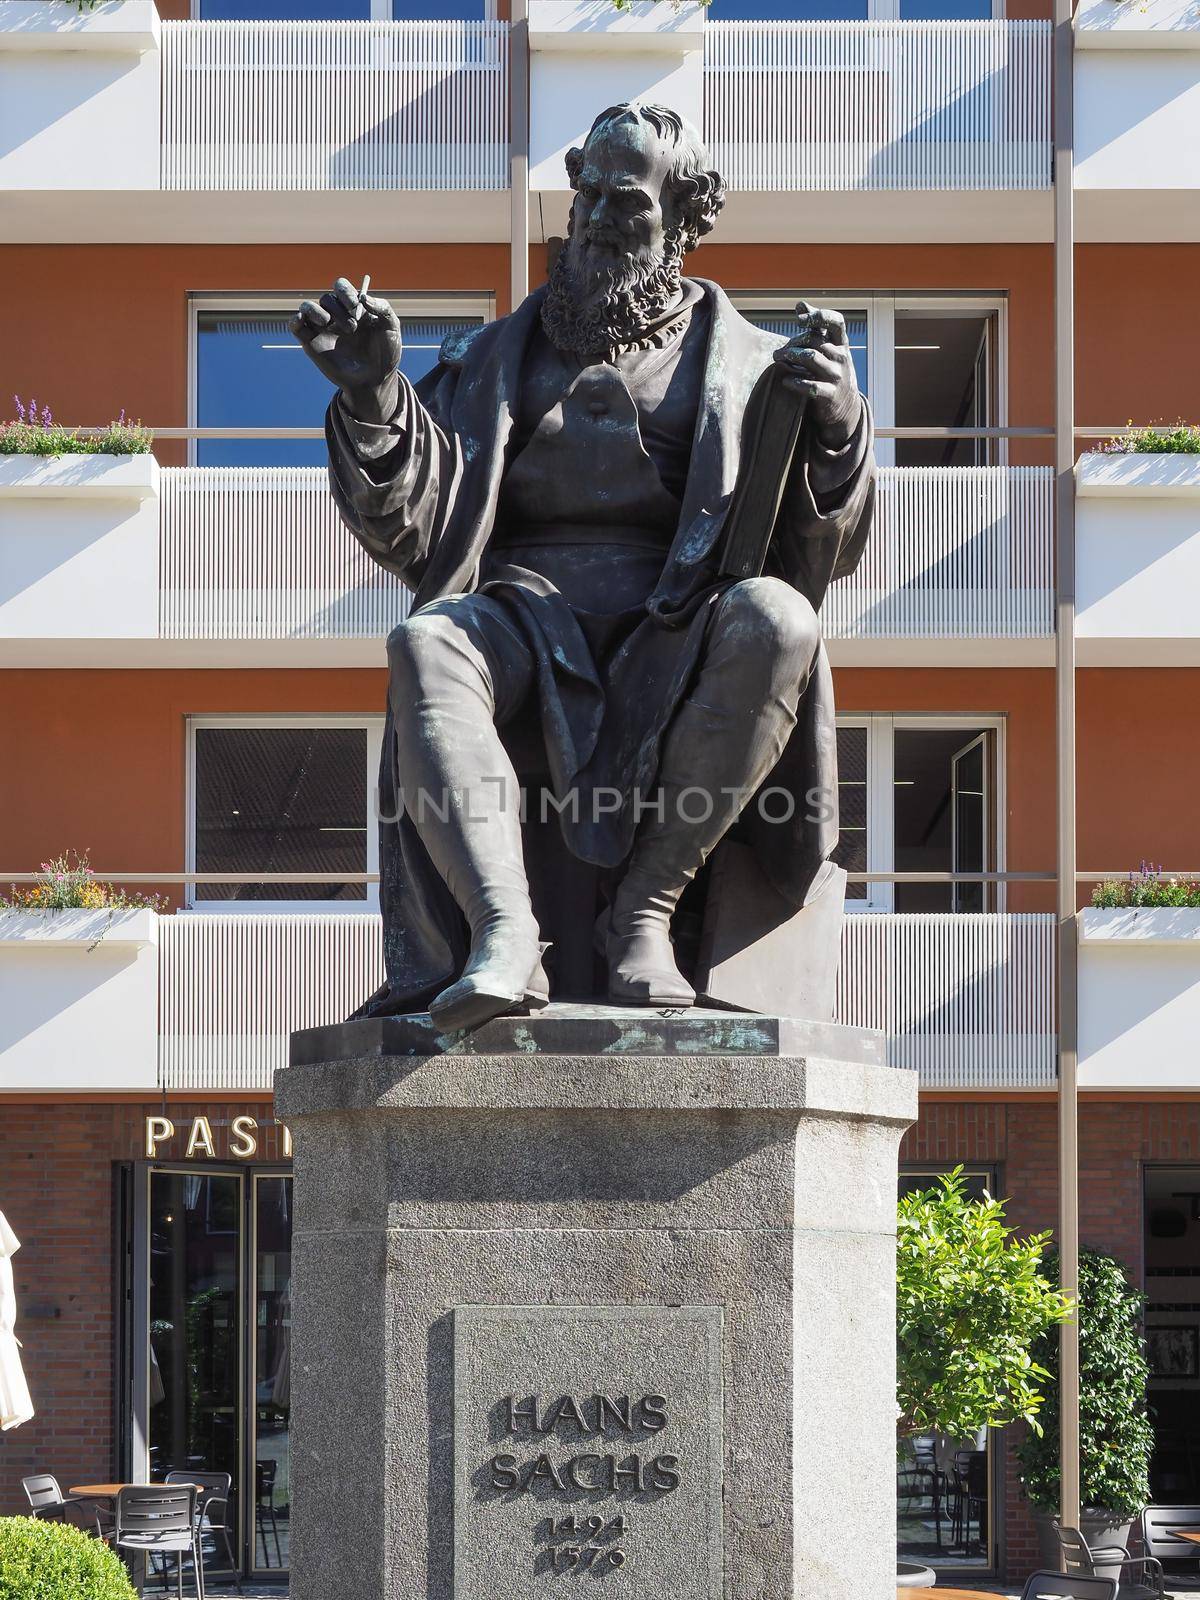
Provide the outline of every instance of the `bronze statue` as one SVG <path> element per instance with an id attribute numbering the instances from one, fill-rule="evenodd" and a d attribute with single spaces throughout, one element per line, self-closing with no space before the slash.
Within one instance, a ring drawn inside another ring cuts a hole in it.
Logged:
<path id="1" fill-rule="evenodd" d="M 397 371 L 401 332 L 390 305 L 344 281 L 300 309 L 291 330 L 339 391 L 326 415 L 332 489 L 345 522 L 373 557 L 415 589 L 412 614 L 389 636 L 389 713 L 381 778 L 381 881 L 388 983 L 363 1009 L 369 1016 L 428 1011 L 443 1031 L 472 1027 L 509 1009 L 546 1003 L 548 985 L 523 862 L 518 776 L 499 731 L 522 711 L 536 710 L 564 837 L 574 856 L 620 874 L 600 931 L 613 1002 L 688 1007 L 697 997 L 675 962 L 670 923 L 682 892 L 735 821 L 768 862 L 770 879 L 795 907 L 815 891 L 838 839 L 832 689 L 816 613 L 830 580 L 854 569 L 870 528 L 875 474 L 869 409 L 858 391 L 842 318 L 801 304 L 797 334 L 789 342 L 751 326 L 714 283 L 682 277 L 682 259 L 715 224 L 725 193 L 694 130 L 670 109 L 630 103 L 605 110 L 566 161 L 574 195 L 568 239 L 546 284 L 509 315 L 446 342 L 435 370 L 415 388 Z M 738 579 L 721 559 L 733 494 L 760 498 L 768 468 L 745 470 L 754 429 L 781 394 L 791 406 L 792 426 L 768 517 L 761 575 Z M 784 821 L 750 804 L 768 783 L 797 801 Z"/>

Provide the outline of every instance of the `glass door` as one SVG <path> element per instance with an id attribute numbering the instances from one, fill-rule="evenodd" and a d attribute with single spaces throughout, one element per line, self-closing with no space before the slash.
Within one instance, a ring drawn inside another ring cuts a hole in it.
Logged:
<path id="1" fill-rule="evenodd" d="M 988 846 L 990 804 L 988 791 L 990 734 L 983 732 L 954 754 L 951 760 L 951 791 L 952 871 L 956 873 L 981 873 L 990 870 Z M 952 887 L 952 905 L 955 912 L 976 912 L 990 909 L 989 885 L 978 883 L 956 883 Z"/>
<path id="2" fill-rule="evenodd" d="M 292 1181 L 288 1175 L 260 1174 L 253 1178 L 253 1292 L 252 1345 L 253 1422 L 250 1457 L 254 1477 L 253 1544 L 249 1564 L 251 1570 L 277 1572 L 288 1567 L 290 1513 L 289 1446 L 291 1340 L 290 1271 L 291 1267 Z"/>
<path id="3" fill-rule="evenodd" d="M 230 1487 L 227 1517 L 230 1545 L 240 1571 L 286 1577 L 289 1561 L 290 1484 L 291 1236 L 291 1174 L 269 1169 L 204 1168 L 142 1168 L 131 1218 L 133 1277 L 128 1301 L 130 1400 L 123 1456 L 134 1481 L 160 1481 L 171 1471 L 229 1473 Z M 209 1576 L 227 1576 L 228 1558 L 223 1537 L 205 1540 L 205 1565 Z"/>
<path id="4" fill-rule="evenodd" d="M 158 1482 L 170 1471 L 228 1472 L 232 1483 L 231 1513 L 239 1501 L 241 1448 L 242 1244 L 243 1180 L 239 1172 L 200 1170 L 149 1172 L 148 1250 L 149 1256 L 148 1426 L 146 1432 L 149 1477 Z"/>

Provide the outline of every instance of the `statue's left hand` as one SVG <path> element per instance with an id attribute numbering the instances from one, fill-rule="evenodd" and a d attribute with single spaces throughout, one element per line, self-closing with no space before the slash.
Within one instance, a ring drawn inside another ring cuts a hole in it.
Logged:
<path id="1" fill-rule="evenodd" d="M 800 329 L 790 342 L 775 353 L 775 359 L 785 374 L 784 385 L 806 397 L 821 443 L 830 449 L 841 449 L 848 443 L 860 419 L 861 402 L 844 319 L 838 311 L 817 309 L 802 300 L 796 308 Z"/>

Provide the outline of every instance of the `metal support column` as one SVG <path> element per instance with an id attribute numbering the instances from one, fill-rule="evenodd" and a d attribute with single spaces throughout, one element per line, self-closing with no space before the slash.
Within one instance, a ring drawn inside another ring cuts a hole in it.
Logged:
<path id="1" fill-rule="evenodd" d="M 528 0 L 510 0 L 509 64 L 510 92 L 510 310 L 515 310 L 529 293 L 529 61 Z"/>
<path id="2" fill-rule="evenodd" d="M 1055 477 L 1057 600 L 1056 607 L 1056 658 L 1059 1070 L 1058 1094 L 1059 1196 L 1058 1238 L 1062 1287 L 1074 1296 L 1078 1291 L 1078 1079 L 1076 764 L 1076 624 L 1074 380 L 1073 39 L 1072 0 L 1054 0 L 1053 67 L 1054 117 Z M 1060 1336 L 1060 1517 L 1064 1526 L 1079 1527 L 1080 1504 L 1079 1397 L 1079 1344 L 1077 1320 L 1063 1324 Z"/>

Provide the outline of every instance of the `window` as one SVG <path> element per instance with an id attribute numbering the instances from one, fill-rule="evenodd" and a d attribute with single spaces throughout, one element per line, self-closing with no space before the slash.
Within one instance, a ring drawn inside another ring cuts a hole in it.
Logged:
<path id="1" fill-rule="evenodd" d="M 362 874 L 376 870 L 377 844 L 372 802 L 382 728 L 381 719 L 195 719 L 190 724 L 190 870 L 202 873 L 304 872 Z M 194 886 L 190 904 L 197 909 L 313 910 L 323 906 L 365 910 L 377 903 L 376 889 L 361 882 L 322 884 L 266 884 L 251 882 Z"/>
<path id="2" fill-rule="evenodd" d="M 758 326 L 789 336 L 795 327 L 794 306 L 799 298 L 838 308 L 846 319 L 859 386 L 871 401 L 877 425 L 887 427 L 999 427 L 1006 423 L 1005 303 L 1001 297 L 848 295 L 826 290 L 806 290 L 793 294 L 746 294 L 735 297 L 740 310 Z M 883 466 L 1003 464 L 1004 445 L 994 440 L 877 440 L 876 457 Z"/>
<path id="3" fill-rule="evenodd" d="M 320 427 L 333 390 L 287 329 L 304 292 L 288 299 L 244 297 L 194 299 L 193 425 L 210 428 L 271 427 Z M 429 302 L 391 297 L 400 317 L 405 342 L 400 368 L 413 383 L 429 372 L 448 333 L 479 325 L 490 316 L 490 306 L 475 300 Z M 309 440 L 196 440 L 194 464 L 209 466 L 270 466 L 325 465 L 327 448 L 320 438 Z"/>
<path id="4" fill-rule="evenodd" d="M 843 835 L 835 859 L 849 872 L 994 872 L 1002 869 L 1002 719 L 965 717 L 943 718 L 875 716 L 838 718 L 839 799 Z M 1002 898 L 994 884 L 848 884 L 847 902 L 850 909 L 905 912 L 986 911 L 998 909 Z"/>

